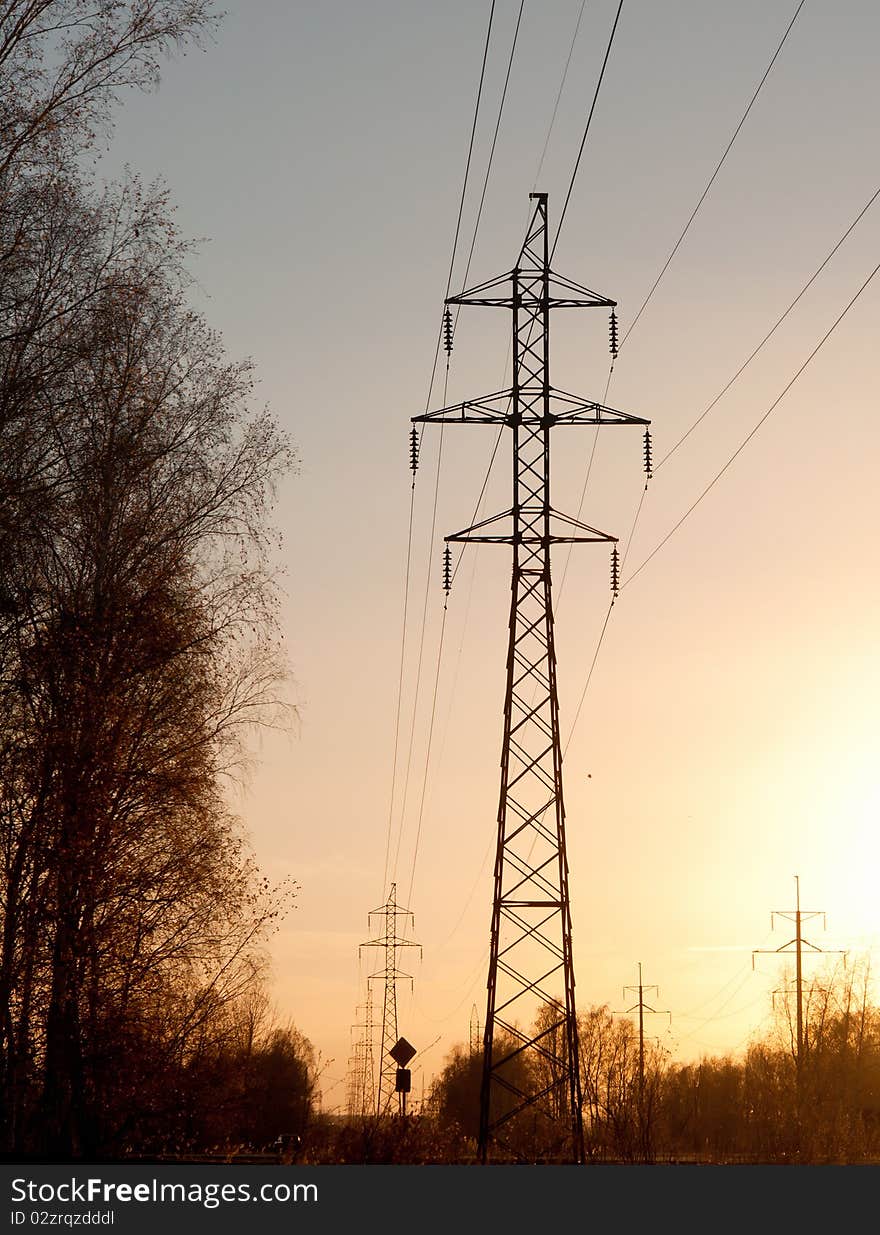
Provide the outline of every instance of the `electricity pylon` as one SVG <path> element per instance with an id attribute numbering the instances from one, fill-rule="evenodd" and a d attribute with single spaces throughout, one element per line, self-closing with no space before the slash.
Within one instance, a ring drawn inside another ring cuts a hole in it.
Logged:
<path id="1" fill-rule="evenodd" d="M 374 1049 L 374 1030 L 372 1000 L 372 988 L 368 980 L 366 1003 L 356 1009 L 357 1013 L 363 1012 L 363 1021 L 352 1026 L 352 1031 L 360 1031 L 360 1035 L 355 1044 L 354 1069 L 351 1104 L 355 1108 L 349 1112 L 357 1116 L 366 1116 L 372 1109 L 375 1092 Z"/>
<path id="2" fill-rule="evenodd" d="M 471 1056 L 476 1055 L 480 1048 L 480 1030 L 479 1015 L 476 1003 L 472 1007 L 469 1025 L 469 1052 Z"/>
<path id="3" fill-rule="evenodd" d="M 655 985 L 646 986 L 642 981 L 642 963 L 638 962 L 639 981 L 637 986 L 625 986 L 623 989 L 624 999 L 628 993 L 638 993 L 638 1002 L 625 1011 L 624 1015 L 630 1015 L 637 1010 L 639 1015 L 639 1060 L 638 1083 L 638 1104 L 640 1123 L 640 1127 L 644 1128 L 644 1100 L 645 1080 L 644 1057 L 644 1013 L 663 1015 L 669 1016 L 671 1025 L 671 1013 L 667 1010 L 658 1010 L 645 1003 L 644 998 L 645 991 L 654 991 L 659 997 L 659 987 Z"/>
<path id="4" fill-rule="evenodd" d="M 398 1040 L 396 983 L 403 978 L 412 982 L 412 977 L 397 968 L 397 953 L 400 948 L 409 947 L 420 947 L 417 943 L 403 939 L 397 933 L 397 918 L 402 917 L 415 921 L 411 912 L 398 906 L 396 902 L 396 884 L 392 882 L 387 903 L 368 914 L 368 923 L 371 929 L 373 917 L 382 917 L 384 921 L 384 934 L 360 945 L 360 948 L 373 947 L 384 949 L 384 968 L 368 976 L 368 983 L 382 978 L 384 982 L 384 995 L 380 1052 L 379 1082 L 376 1097 L 376 1112 L 379 1117 L 386 1112 L 395 1091 L 397 1064 L 390 1054 Z"/>
<path id="5" fill-rule="evenodd" d="M 799 876 L 795 875 L 796 895 L 796 906 L 794 910 L 771 912 L 771 930 L 773 929 L 776 916 L 795 923 L 795 937 L 776 949 L 753 949 L 752 954 L 752 966 L 754 970 L 754 956 L 763 953 L 790 954 L 793 947 L 796 960 L 796 1079 L 799 1092 L 802 1084 L 803 1066 L 805 1056 L 805 1040 L 803 1020 L 803 980 L 802 955 L 804 947 L 811 954 L 830 953 L 846 953 L 841 949 L 823 949 L 803 937 L 802 926 L 805 921 L 821 917 L 825 930 L 826 916 L 824 911 L 803 911 L 800 906 Z"/>
<path id="6" fill-rule="evenodd" d="M 490 1141 L 500 1141 L 500 1131 L 529 1106 L 551 1118 L 565 1111 L 567 1148 L 558 1151 L 581 1163 L 584 1155 L 570 904 L 551 588 L 551 545 L 594 541 L 615 545 L 611 575 L 617 584 L 616 539 L 553 509 L 550 494 L 551 428 L 650 423 L 551 387 L 549 369 L 551 308 L 614 307 L 616 302 L 557 275 L 550 269 L 546 193 L 531 193 L 535 206 L 514 270 L 447 299 L 446 304 L 502 307 L 512 311 L 512 388 L 412 418 L 414 422 L 506 426 L 512 432 L 513 504 L 509 510 L 445 538 L 449 542 L 512 545 L 513 562 L 500 794 L 483 1055 L 479 1149 L 481 1161 L 486 1162 Z M 612 318 L 612 346 L 616 348 L 616 317 Z M 521 1057 L 536 1067 L 518 1067 Z M 534 1020 L 546 1008 L 538 1027 Z"/>

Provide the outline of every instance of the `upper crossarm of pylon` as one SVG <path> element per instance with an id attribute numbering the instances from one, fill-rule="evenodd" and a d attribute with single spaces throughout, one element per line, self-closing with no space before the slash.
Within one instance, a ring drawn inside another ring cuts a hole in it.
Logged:
<path id="1" fill-rule="evenodd" d="M 509 304 L 510 296 L 503 298 L 490 298 L 487 303 L 485 295 L 493 289 L 511 282 L 513 272 L 510 271 L 446 298 L 445 305 L 486 304 Z"/>
<path id="2" fill-rule="evenodd" d="M 549 275 L 549 287 L 551 291 L 558 293 L 558 298 L 567 301 L 574 301 L 580 306 L 588 306 L 612 308 L 616 307 L 616 301 L 562 276 L 550 270 Z"/>
<path id="3" fill-rule="evenodd" d="M 604 405 L 596 401 L 590 401 L 562 390 L 552 389 L 551 394 L 551 405 L 554 409 L 554 423 L 560 425 L 597 424 L 605 425 L 626 424 L 650 425 L 651 421 Z M 567 410 L 555 410 L 558 405 Z"/>
<path id="4" fill-rule="evenodd" d="M 510 407 L 513 394 L 511 389 L 501 391 L 422 414 L 411 418 L 413 423 L 448 423 L 487 424 L 504 423 L 509 419 Z"/>

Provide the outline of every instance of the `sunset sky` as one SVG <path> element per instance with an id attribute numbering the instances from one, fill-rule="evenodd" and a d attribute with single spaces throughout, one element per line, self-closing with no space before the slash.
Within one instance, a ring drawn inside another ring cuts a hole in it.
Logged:
<path id="1" fill-rule="evenodd" d="M 357 951 L 370 936 L 366 914 L 384 901 L 410 495 L 409 418 L 426 410 L 490 4 L 457 0 L 232 0 L 214 45 L 168 64 L 157 95 L 127 97 L 102 174 L 130 166 L 167 181 L 183 234 L 207 238 L 192 262 L 194 302 L 236 356 L 253 356 L 265 399 L 294 438 L 302 466 L 279 493 L 285 628 L 299 719 L 292 733 L 255 738 L 255 774 L 236 802 L 266 874 L 300 882 L 296 906 L 271 945 L 277 1006 L 322 1052 L 325 1108 L 343 1105 L 352 1024 L 379 956 Z M 557 548 L 554 560 L 560 699 L 578 1004 L 627 1008 L 640 960 L 653 1005 L 673 1013 L 650 1027 L 679 1060 L 741 1049 L 771 1022 L 771 992 L 784 984 L 784 960 L 750 952 L 785 945 L 794 930 L 769 912 L 794 908 L 794 874 L 800 875 L 804 909 L 828 912 L 805 932 L 816 945 L 863 953 L 880 939 L 878 792 L 877 353 L 879 275 L 705 499 L 631 583 L 627 582 L 752 431 L 874 268 L 880 256 L 880 201 L 874 205 L 757 358 L 650 483 L 623 570 L 624 582 L 572 731 L 610 600 L 605 547 Z M 880 11 L 870 0 L 808 0 L 688 234 L 620 354 L 605 402 L 651 420 L 659 462 L 737 371 L 877 189 Z M 483 1021 L 509 597 L 509 549 L 467 549 L 450 596 L 427 777 L 426 754 L 442 608 L 441 537 L 470 523 L 495 439 L 494 429 L 446 429 L 443 439 L 434 537 L 430 536 L 440 432 L 427 431 L 417 483 L 391 867 L 425 953 L 400 958 L 415 987 L 400 986 L 400 1030 L 415 1046 L 414 1097 L 466 1035 L 474 1003 Z M 797 7 L 796 0 L 626 0 L 553 265 L 560 273 L 616 299 L 625 334 L 713 172 Z M 587 0 L 539 179 L 535 182 L 581 0 L 527 0 L 468 282 L 510 270 L 521 244 L 533 187 L 547 192 L 554 233 L 618 3 Z M 643 489 L 640 431 L 604 432 L 595 451 L 582 518 L 627 542 Z M 447 403 L 505 386 L 509 314 L 463 309 L 455 340 Z M 463 276 L 520 2 L 498 0 L 453 287 Z M 601 400 L 608 379 L 607 314 L 594 310 L 554 321 L 553 384 Z M 554 505 L 575 513 L 594 441 L 591 429 L 556 431 Z M 509 440 L 503 439 L 481 513 L 509 507 Z M 427 605 L 418 700 L 415 690 L 427 582 Z M 429 405 L 444 403 L 440 372 Z"/>

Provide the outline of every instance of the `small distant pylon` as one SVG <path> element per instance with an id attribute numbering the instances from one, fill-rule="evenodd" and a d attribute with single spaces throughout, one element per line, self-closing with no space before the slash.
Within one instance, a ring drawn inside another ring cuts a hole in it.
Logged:
<path id="1" fill-rule="evenodd" d="M 374 1035 L 372 1000 L 372 987 L 368 980 L 366 1003 L 357 1008 L 357 1014 L 363 1013 L 363 1020 L 352 1026 L 352 1031 L 361 1031 L 355 1046 L 355 1060 L 356 1076 L 353 1095 L 354 1110 L 349 1113 L 363 1118 L 374 1110 L 375 1097 Z"/>
<path id="2" fill-rule="evenodd" d="M 360 948 L 369 947 L 381 948 L 384 952 L 384 968 L 368 976 L 368 983 L 380 979 L 384 979 L 384 995 L 380 1052 L 379 1079 L 376 1097 L 376 1114 L 380 1116 L 386 1113 L 396 1089 L 397 1064 L 390 1054 L 398 1040 L 396 983 L 404 978 L 412 983 L 412 976 L 397 968 L 397 950 L 404 947 L 419 947 L 421 956 L 421 946 L 413 941 L 407 940 L 397 934 L 397 918 L 410 918 L 414 928 L 414 914 L 396 904 L 396 883 L 392 883 L 388 899 L 384 905 L 368 913 L 368 924 L 372 927 L 372 918 L 379 917 L 384 918 L 384 934 L 361 944 Z"/>
<path id="3" fill-rule="evenodd" d="M 469 1026 L 469 1052 L 472 1057 L 479 1054 L 482 1048 L 481 1027 L 477 1006 L 473 1003 L 472 1007 Z"/>
<path id="4" fill-rule="evenodd" d="M 803 937 L 802 926 L 805 921 L 821 917 L 825 930 L 826 916 L 824 911 L 802 911 L 800 904 L 799 876 L 795 874 L 796 896 L 796 906 L 794 910 L 776 911 L 771 912 L 771 930 L 774 929 L 775 916 L 795 923 L 795 937 L 777 949 L 753 949 L 752 954 L 752 966 L 754 970 L 754 956 L 763 953 L 790 954 L 793 948 L 796 959 L 796 1081 L 799 1094 L 801 1088 L 806 1044 L 803 1021 L 803 970 L 802 966 L 803 952 L 805 948 L 812 954 L 830 953 L 841 953 L 846 956 L 845 949 L 823 949 Z"/>
<path id="5" fill-rule="evenodd" d="M 354 1050 L 354 1054 L 348 1058 L 348 1073 L 346 1107 L 349 1117 L 355 1118 L 360 1113 L 361 1099 L 359 1091 L 359 1085 L 361 1072 L 358 1045 L 356 1044 Z"/>
<path id="6" fill-rule="evenodd" d="M 646 991 L 653 991 L 659 996 L 659 987 L 655 985 L 644 985 L 642 979 L 642 965 L 639 961 L 638 966 L 639 980 L 638 985 L 623 987 L 624 999 L 628 993 L 638 993 L 638 1001 L 623 1014 L 630 1015 L 638 1010 L 639 1018 L 639 1060 L 638 1083 L 638 1100 L 640 1123 L 644 1123 L 645 1059 L 644 1044 L 645 1040 L 644 1025 L 644 1014 L 663 1015 L 669 1017 L 671 1025 L 671 1013 L 667 1010 L 658 1010 L 645 1003 L 644 996 Z"/>

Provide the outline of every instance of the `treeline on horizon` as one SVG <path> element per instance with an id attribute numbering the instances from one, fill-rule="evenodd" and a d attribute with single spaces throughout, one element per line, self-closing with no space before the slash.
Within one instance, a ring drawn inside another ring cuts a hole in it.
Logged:
<path id="1" fill-rule="evenodd" d="M 656 1041 L 645 1040 L 643 1083 L 640 1078 L 638 1030 L 631 1019 L 613 1016 L 606 1005 L 579 1015 L 580 1068 L 587 1163 L 852 1163 L 880 1161 L 880 1010 L 869 996 L 869 967 L 864 962 L 803 984 L 803 1055 L 798 1069 L 795 998 L 790 988 L 777 1006 L 771 1031 L 753 1041 L 741 1055 L 708 1056 L 695 1063 L 676 1063 Z M 351 1116 L 343 1126 L 316 1121 L 303 1150 L 303 1161 L 413 1163 L 476 1162 L 483 1049 L 472 1051 L 462 1045 L 452 1051 L 419 1116 L 381 1119 Z M 503 1126 L 503 1139 L 490 1151 L 490 1161 L 546 1163 L 570 1160 L 566 1097 L 557 1086 L 554 1099 L 527 1109 Z M 509 1080 L 536 1093 L 554 1080 L 536 1053 L 537 1066 L 520 1053 L 512 1063 Z M 525 1086 L 514 1072 L 531 1068 L 537 1072 Z M 501 1058 L 505 1043 L 495 1043 Z"/>
<path id="2" fill-rule="evenodd" d="M 313 1050 L 295 1029 L 272 1016 L 266 991 L 265 942 L 296 893 L 293 884 L 272 887 L 255 866 L 241 824 L 229 807 L 229 787 L 247 771 L 246 735 L 254 725 L 282 723 L 285 660 L 279 641 L 271 511 L 275 486 L 296 461 L 291 447 L 270 413 L 253 407 L 251 366 L 226 359 L 220 340 L 188 305 L 187 244 L 177 233 L 165 191 L 130 174 L 102 187 L 94 172 L 122 92 L 156 85 L 161 59 L 207 39 L 215 20 L 209 0 L 12 0 L 0 7 L 0 1155 L 69 1159 L 180 1152 L 221 1143 L 262 1143 L 303 1128 L 312 1104 L 316 1070 Z"/>

